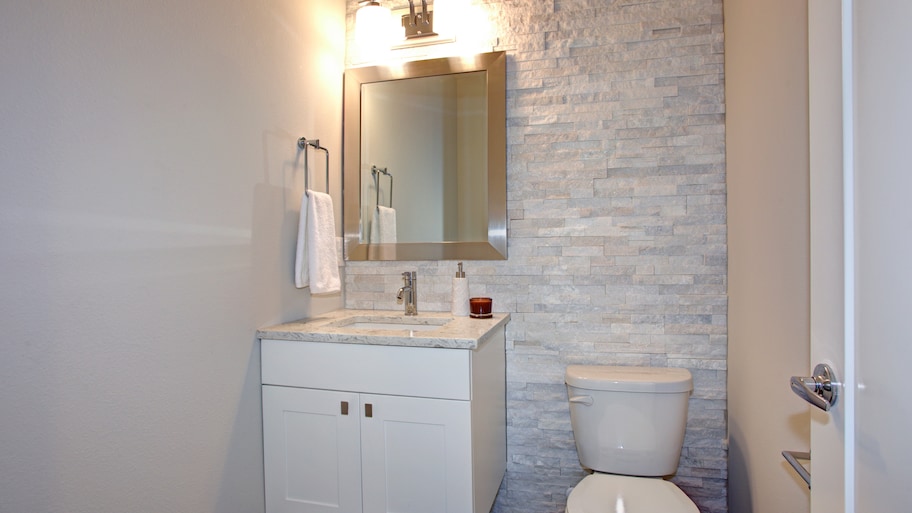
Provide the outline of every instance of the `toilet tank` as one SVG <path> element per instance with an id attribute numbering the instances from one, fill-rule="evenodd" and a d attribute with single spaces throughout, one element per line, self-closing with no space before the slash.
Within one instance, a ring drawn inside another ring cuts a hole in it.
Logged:
<path id="1" fill-rule="evenodd" d="M 634 476 L 668 476 L 676 471 L 683 444 L 689 397 L 693 387 L 691 374 L 685 369 L 672 368 L 589 366 L 573 365 L 567 367 L 565 377 L 570 399 L 571 423 L 581 464 L 595 471 Z"/>

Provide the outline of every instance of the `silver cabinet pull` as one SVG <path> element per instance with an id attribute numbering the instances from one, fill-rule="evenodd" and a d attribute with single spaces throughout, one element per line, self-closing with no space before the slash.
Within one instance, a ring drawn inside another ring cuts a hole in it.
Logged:
<path id="1" fill-rule="evenodd" d="M 811 404 L 825 411 L 829 411 L 836 403 L 838 398 L 838 386 L 841 384 L 836 381 L 835 373 L 832 368 L 826 364 L 818 364 L 814 370 L 814 376 L 810 377 L 803 377 L 793 376 L 790 380 L 790 385 L 793 392 Z"/>

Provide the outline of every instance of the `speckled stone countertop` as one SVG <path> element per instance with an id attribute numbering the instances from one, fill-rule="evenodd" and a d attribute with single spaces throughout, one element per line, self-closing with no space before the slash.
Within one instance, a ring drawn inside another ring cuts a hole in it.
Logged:
<path id="1" fill-rule="evenodd" d="M 476 349 L 492 331 L 509 322 L 509 313 L 495 313 L 489 318 L 454 317 L 448 312 L 421 312 L 416 316 L 407 317 L 400 311 L 366 310 L 355 310 L 341 309 L 311 318 L 263 328 L 257 331 L 258 338 L 277 340 L 377 345 L 463 349 Z M 356 328 L 349 325 L 357 322 L 378 324 L 383 323 L 406 323 L 419 325 L 423 327 L 441 324 L 438 328 L 413 330 L 405 329 L 384 329 Z"/>

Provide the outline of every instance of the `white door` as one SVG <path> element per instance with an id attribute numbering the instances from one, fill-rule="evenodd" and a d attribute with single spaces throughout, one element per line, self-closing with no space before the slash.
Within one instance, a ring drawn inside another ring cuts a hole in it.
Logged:
<path id="1" fill-rule="evenodd" d="M 912 3 L 907 0 L 840 0 L 809 0 L 811 163 L 811 362 L 832 364 L 842 385 L 836 404 L 828 413 L 815 408 L 811 420 L 811 513 L 912 512 L 912 486 L 908 485 L 909 464 L 912 459 L 912 411 L 906 393 L 906 366 L 912 359 L 912 337 L 908 321 L 912 319 L 912 96 L 912 36 L 906 27 L 912 16 Z"/>

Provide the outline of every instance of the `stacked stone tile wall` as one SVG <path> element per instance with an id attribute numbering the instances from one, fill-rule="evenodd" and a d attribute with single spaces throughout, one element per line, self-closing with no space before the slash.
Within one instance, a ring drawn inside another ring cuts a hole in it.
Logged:
<path id="1" fill-rule="evenodd" d="M 564 511 L 568 490 L 584 476 L 574 446 L 563 374 L 568 364 L 607 364 L 681 367 L 691 370 L 694 380 L 684 449 L 674 481 L 706 512 L 726 512 L 726 371 L 727 331 L 722 0 L 472 0 L 489 14 L 499 40 L 497 49 L 508 52 L 508 261 L 465 261 L 471 294 L 494 297 L 494 310 L 513 315 L 507 330 L 508 471 L 493 511 L 500 513 L 554 513 Z M 455 262 L 345 262 L 345 307 L 393 310 L 402 271 L 417 270 L 422 311 L 447 311 Z M 350 19 L 358 4 L 348 0 Z"/>

